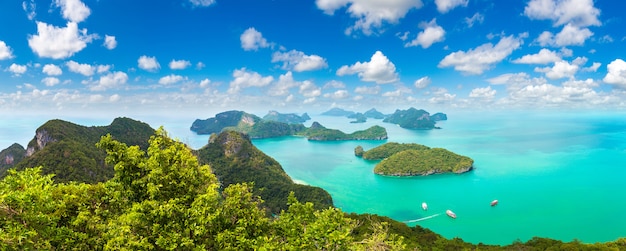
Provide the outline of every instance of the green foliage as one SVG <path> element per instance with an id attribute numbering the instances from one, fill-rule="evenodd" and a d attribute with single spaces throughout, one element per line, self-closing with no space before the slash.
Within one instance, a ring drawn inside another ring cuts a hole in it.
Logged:
<path id="1" fill-rule="evenodd" d="M 364 153 L 364 151 L 363 147 L 359 145 L 360 146 L 355 147 L 355 148 L 354 152 L 355 156 L 360 157 L 362 157 Z"/>
<path id="2" fill-rule="evenodd" d="M 216 114 L 215 117 L 204 120 L 196 119 L 192 124 L 190 130 L 200 135 L 205 134 L 220 133 L 224 128 L 231 127 L 237 127 L 244 120 L 250 126 L 262 119 L 252 114 L 244 113 L 246 112 L 233 110 Z"/>
<path id="3" fill-rule="evenodd" d="M 435 129 L 435 121 L 431 120 L 429 113 L 424 110 L 418 110 L 412 107 L 407 110 L 397 110 L 391 115 L 384 119 L 383 122 L 386 122 L 396 124 L 403 128 L 412 129 Z"/>
<path id="4" fill-rule="evenodd" d="M 460 173 L 465 172 L 472 169 L 473 160 L 468 157 L 459 155 L 442 148 L 433 148 L 426 150 L 405 150 L 397 153 L 383 160 L 375 166 L 374 171 L 376 174 L 400 176 L 427 175 L 435 173 L 449 173 L 447 172 Z"/>
<path id="5" fill-rule="evenodd" d="M 268 114 L 263 117 L 263 120 L 268 121 L 273 121 L 285 123 L 290 124 L 300 124 L 305 122 L 311 118 L 305 113 L 301 116 L 298 115 L 293 113 L 285 114 L 280 113 L 276 111 L 269 111 Z"/>
<path id="6" fill-rule="evenodd" d="M 252 145 L 249 138 L 243 134 L 232 131 L 227 131 L 213 137 L 209 144 L 197 151 L 198 158 L 201 163 L 210 165 L 224 187 L 232 184 L 252 182 L 255 186 L 254 195 L 261 197 L 264 201 L 263 205 L 272 213 L 276 214 L 283 210 L 287 209 L 287 197 L 291 191 L 295 192 L 298 199 L 305 202 L 313 202 L 318 210 L 332 206 L 332 199 L 326 191 L 320 188 L 292 183 L 291 179 L 284 171 L 278 162 L 265 154 Z"/>
<path id="7" fill-rule="evenodd" d="M 387 133 L 385 128 L 380 126 L 373 126 L 365 130 L 357 131 L 350 134 L 347 134 L 341 131 L 333 129 L 329 129 L 324 127 L 318 123 L 314 122 L 311 127 L 297 134 L 297 135 L 306 137 L 310 140 L 321 141 L 350 140 L 380 140 L 387 139 Z"/>
<path id="8" fill-rule="evenodd" d="M 36 130 L 36 137 L 28 143 L 28 147 L 35 153 L 30 156 L 25 157 L 14 165 L 17 170 L 22 170 L 29 167 L 42 166 L 42 174 L 54 174 L 54 182 L 67 182 L 71 181 L 93 183 L 105 181 L 113 177 L 114 170 L 104 162 L 106 153 L 95 146 L 102 135 L 111 134 L 112 138 L 128 144 L 137 145 L 143 149 L 147 149 L 149 136 L 154 133 L 154 129 L 144 123 L 127 118 L 116 118 L 109 126 L 87 127 L 60 120 L 50 120 Z"/>
<path id="9" fill-rule="evenodd" d="M 377 147 L 371 149 L 363 153 L 362 155 L 364 159 L 373 160 L 381 160 L 389 157 L 396 153 L 406 150 L 427 150 L 431 148 L 423 145 L 412 143 L 402 143 L 404 144 L 393 142 L 389 142 L 384 144 Z"/>

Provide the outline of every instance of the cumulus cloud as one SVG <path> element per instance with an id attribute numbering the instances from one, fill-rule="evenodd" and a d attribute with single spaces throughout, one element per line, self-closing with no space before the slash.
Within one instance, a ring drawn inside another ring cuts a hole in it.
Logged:
<path id="1" fill-rule="evenodd" d="M 301 85 L 300 84 L 299 93 L 305 97 L 308 97 L 308 100 L 311 102 L 315 100 L 315 97 L 317 97 L 321 95 L 321 88 L 320 88 L 311 81 L 304 81 Z"/>
<path id="2" fill-rule="evenodd" d="M 191 65 L 190 61 L 184 60 L 172 60 L 169 64 L 169 68 L 173 70 L 182 70 L 190 66 Z"/>
<path id="3" fill-rule="evenodd" d="M 577 73 L 579 69 L 579 65 L 575 64 L 571 64 L 568 62 L 563 60 L 554 63 L 553 67 L 535 68 L 535 72 L 541 72 L 545 73 L 546 77 L 552 79 L 569 78 L 573 78 L 576 73 Z"/>
<path id="4" fill-rule="evenodd" d="M 240 39 L 242 48 L 246 51 L 257 50 L 260 48 L 265 48 L 270 47 L 270 43 L 264 38 L 263 39 L 262 33 L 258 32 L 255 28 L 251 27 L 246 30 L 241 34 Z"/>
<path id="5" fill-rule="evenodd" d="M 431 84 L 432 81 L 431 80 L 429 77 L 422 77 L 414 82 L 414 86 L 418 89 L 422 89 L 426 87 Z"/>
<path id="6" fill-rule="evenodd" d="M 165 76 L 159 79 L 158 83 L 162 85 L 169 85 L 177 83 L 182 81 L 186 79 L 185 77 L 179 75 L 171 74 L 167 76 Z"/>
<path id="7" fill-rule="evenodd" d="M 116 48 L 117 44 L 116 37 L 114 36 L 105 35 L 104 45 L 107 49 L 111 50 L 115 48 Z"/>
<path id="8" fill-rule="evenodd" d="M 616 59 L 607 65 L 608 72 L 602 80 L 606 83 L 615 85 L 621 88 L 626 88 L 626 63 L 624 60 L 620 59 Z"/>
<path id="9" fill-rule="evenodd" d="M 62 70 L 59 66 L 52 64 L 47 64 L 43 66 L 42 72 L 50 76 L 57 76 L 62 74 Z"/>
<path id="10" fill-rule="evenodd" d="M 578 46 L 584 45 L 585 41 L 595 34 L 587 28 L 582 28 L 568 24 L 563 27 L 562 31 L 555 35 L 548 31 L 544 31 L 536 40 L 541 46 L 550 46 L 561 47 L 573 45 Z"/>
<path id="11" fill-rule="evenodd" d="M 447 89 L 443 88 L 436 88 L 432 93 L 433 97 L 431 97 L 428 101 L 433 104 L 442 104 L 447 103 L 452 101 L 456 98 L 456 94 L 450 94 Z"/>
<path id="12" fill-rule="evenodd" d="M 40 81 L 46 85 L 46 86 L 51 87 L 56 85 L 60 83 L 60 80 L 58 78 L 54 77 L 47 77 L 41 80 L 43 81 Z"/>
<path id="13" fill-rule="evenodd" d="M 353 18 L 357 19 L 354 25 L 350 27 L 346 30 L 346 34 L 350 34 L 354 31 L 361 31 L 366 35 L 370 35 L 376 30 L 380 29 L 384 23 L 397 23 L 399 19 L 404 17 L 411 9 L 420 9 L 423 5 L 422 0 L 396 0 L 392 1 L 386 0 L 316 0 L 316 4 L 319 9 L 323 10 L 325 14 L 332 15 L 338 10 L 347 6 L 347 11 Z"/>
<path id="14" fill-rule="evenodd" d="M 97 73 L 101 73 L 108 72 L 110 70 L 111 66 L 112 65 L 98 65 L 97 68 Z"/>
<path id="15" fill-rule="evenodd" d="M 213 5 L 215 2 L 215 0 L 189 0 L 190 3 L 195 7 L 207 7 Z"/>
<path id="16" fill-rule="evenodd" d="M 206 78 L 202 80 L 201 80 L 199 84 L 199 85 L 201 88 L 205 88 L 209 87 L 209 85 L 211 82 L 212 81 L 207 78 Z"/>
<path id="17" fill-rule="evenodd" d="M 584 72 L 596 72 L 602 64 L 598 62 L 594 62 L 591 66 L 580 69 Z"/>
<path id="18" fill-rule="evenodd" d="M 369 62 L 357 62 L 350 66 L 345 65 L 341 67 L 337 70 L 336 74 L 340 76 L 356 74 L 358 75 L 361 81 L 370 82 L 375 82 L 379 84 L 390 83 L 395 82 L 399 80 L 398 74 L 395 66 L 382 52 L 376 51 L 372 56 Z"/>
<path id="19" fill-rule="evenodd" d="M 128 80 L 128 76 L 126 73 L 117 71 L 119 72 L 115 72 L 104 75 L 100 77 L 99 81 L 97 81 L 96 85 L 90 87 L 90 90 L 95 91 L 103 91 L 108 89 L 117 88 L 118 88 L 126 84 Z"/>
<path id="20" fill-rule="evenodd" d="M 0 60 L 4 60 L 13 58 L 12 50 L 5 42 L 0 40 Z"/>
<path id="21" fill-rule="evenodd" d="M 531 19 L 542 20 L 552 20 L 555 27 L 567 24 L 571 24 L 579 27 L 596 26 L 602 25 L 598 18 L 600 14 L 600 10 L 594 7 L 594 0 L 530 0 L 524 10 L 524 14 Z"/>
<path id="22" fill-rule="evenodd" d="M 375 95 L 380 93 L 381 89 L 381 87 L 377 85 L 375 86 L 370 87 L 366 86 L 360 86 L 355 88 L 354 92 L 360 94 Z"/>
<path id="23" fill-rule="evenodd" d="M 66 65 L 71 72 L 77 73 L 81 74 L 85 76 L 91 76 L 95 73 L 96 68 L 88 64 L 81 64 L 74 61 L 69 61 L 65 63 L 67 64 Z"/>
<path id="24" fill-rule="evenodd" d="M 157 60 L 156 57 L 151 57 L 144 55 L 138 59 L 138 67 L 142 69 L 147 71 L 154 72 L 158 71 L 160 69 L 160 65 Z"/>
<path id="25" fill-rule="evenodd" d="M 79 23 L 85 20 L 90 14 L 90 10 L 84 3 L 79 0 L 55 0 L 55 5 L 61 8 L 63 18 L 67 20 L 72 22 Z"/>
<path id="26" fill-rule="evenodd" d="M 348 97 L 349 97 L 349 93 L 345 90 L 338 90 L 332 93 L 328 93 L 324 94 L 324 97 L 334 99 L 344 99 Z"/>
<path id="27" fill-rule="evenodd" d="M 420 45 L 423 48 L 428 48 L 434 43 L 443 41 L 445 38 L 445 30 L 440 26 L 436 24 L 436 19 L 433 19 L 429 22 L 420 22 L 419 27 L 423 29 L 417 36 L 415 39 L 405 44 L 405 47 L 411 47 Z"/>
<path id="28" fill-rule="evenodd" d="M 268 94 L 272 96 L 285 96 L 289 94 L 290 94 L 289 89 L 293 88 L 301 84 L 297 82 L 293 79 L 292 71 L 288 71 L 288 72 L 282 75 L 280 75 L 278 81 L 269 89 Z"/>
<path id="29" fill-rule="evenodd" d="M 469 95 L 470 98 L 473 98 L 490 100 L 494 99 L 497 92 L 489 86 L 488 87 L 480 88 L 476 88 L 472 90 L 471 91 Z"/>
<path id="30" fill-rule="evenodd" d="M 251 87 L 262 87 L 268 85 L 274 80 L 272 76 L 263 77 L 258 72 L 249 71 L 245 68 L 234 70 L 233 75 L 234 79 L 230 82 L 230 86 L 227 93 L 233 94 L 238 93 L 241 89 Z"/>
<path id="31" fill-rule="evenodd" d="M 519 48 L 523 42 L 522 38 L 527 35 L 523 34 L 518 37 L 512 36 L 502 37 L 500 41 L 495 46 L 491 43 L 487 43 L 466 52 L 462 51 L 454 52 L 448 55 L 442 60 L 440 62 L 438 66 L 441 68 L 452 67 L 456 70 L 466 74 L 481 74 L 506 58 L 515 50 Z"/>
<path id="32" fill-rule="evenodd" d="M 9 66 L 8 70 L 14 74 L 15 76 L 19 76 L 23 74 L 27 71 L 27 66 L 25 65 L 20 65 L 13 63 Z"/>
<path id="33" fill-rule="evenodd" d="M 561 61 L 561 57 L 555 52 L 545 48 L 540 50 L 537 54 L 531 54 L 525 55 L 520 58 L 513 60 L 513 63 L 524 64 L 546 64 Z"/>
<path id="34" fill-rule="evenodd" d="M 441 13 L 445 13 L 459 6 L 463 6 L 466 7 L 469 1 L 470 0 L 435 0 L 435 3 L 437 7 L 437 10 Z"/>
<path id="35" fill-rule="evenodd" d="M 118 102 L 121 98 L 122 97 L 118 94 L 114 94 L 109 97 L 109 102 Z"/>
<path id="36" fill-rule="evenodd" d="M 68 22 L 66 27 L 58 27 L 41 22 L 37 22 L 37 35 L 29 35 L 28 42 L 31 49 L 40 57 L 46 57 L 56 59 L 63 59 L 71 56 L 85 48 L 96 36 L 87 34 L 87 29 L 78 29 L 77 23 L 73 22 Z"/>
<path id="37" fill-rule="evenodd" d="M 293 70 L 297 72 L 310 71 L 317 70 L 328 67 L 328 65 L 325 59 L 317 55 L 307 55 L 302 52 L 294 50 L 290 50 L 292 51 L 284 52 L 278 51 L 272 54 L 272 63 L 279 62 L 283 62 L 282 68 L 286 70 Z"/>
<path id="38" fill-rule="evenodd" d="M 481 14 L 477 12 L 471 17 L 467 18 L 466 16 L 465 21 L 465 22 L 468 26 L 470 28 L 474 26 L 474 24 L 478 23 L 482 24 L 484 21 L 484 15 Z"/>

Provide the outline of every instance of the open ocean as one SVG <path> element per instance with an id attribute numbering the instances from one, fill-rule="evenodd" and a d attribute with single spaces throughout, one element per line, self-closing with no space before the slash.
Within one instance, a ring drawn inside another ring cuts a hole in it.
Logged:
<path id="1" fill-rule="evenodd" d="M 310 142 L 304 138 L 292 137 L 252 140 L 258 148 L 278 161 L 294 181 L 322 187 L 332 194 L 335 205 L 346 212 L 371 213 L 388 216 L 411 225 L 418 224 L 448 238 L 459 237 L 472 243 L 507 244 L 517 240 L 525 241 L 535 236 L 546 237 L 567 241 L 576 239 L 586 243 L 610 241 L 626 236 L 626 117 L 624 113 L 475 113 L 448 113 L 448 121 L 437 122 L 441 130 L 409 130 L 371 118 L 365 124 L 349 124 L 350 119 L 341 117 L 312 116 L 313 120 L 327 127 L 349 132 L 365 129 L 373 125 L 381 125 L 387 129 L 389 136 L 387 141 Z M 354 147 L 361 145 L 367 150 L 386 142 L 418 143 L 433 147 L 442 147 L 475 159 L 474 171 L 459 175 L 451 174 L 404 178 L 378 176 L 371 171 L 377 162 L 365 161 L 354 156 Z M 2 119 L 0 123 L 0 150 L 16 142 L 25 146 L 34 135 L 35 129 L 50 118 L 19 116 Z M 132 117 L 145 122 L 156 128 L 161 125 L 174 137 L 197 149 L 207 143 L 208 135 L 196 135 L 188 129 L 195 118 L 170 119 L 163 117 Z M 95 119 L 63 118 L 74 123 L 88 126 L 110 124 L 113 118 Z M 447 209 L 454 211 L 459 218 L 453 220 L 444 214 Z M 428 202 L 429 211 L 422 211 L 421 202 Z M 489 202 L 498 198 L 499 204 L 492 208 Z"/>

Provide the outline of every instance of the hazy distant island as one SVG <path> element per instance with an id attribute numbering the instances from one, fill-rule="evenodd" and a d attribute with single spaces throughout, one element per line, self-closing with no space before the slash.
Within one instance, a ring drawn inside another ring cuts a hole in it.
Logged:
<path id="1" fill-rule="evenodd" d="M 356 113 L 347 117 L 350 118 L 356 119 L 354 121 L 350 121 L 350 123 L 365 123 L 367 121 L 367 117 L 362 113 Z"/>
<path id="2" fill-rule="evenodd" d="M 427 111 L 421 109 L 419 110 L 412 107 L 406 110 L 397 110 L 392 114 L 385 118 L 383 121 L 389 123 L 396 124 L 403 128 L 412 129 L 440 129 L 440 127 L 435 127 L 436 121 L 447 120 L 447 115 L 442 113 L 437 113 L 431 116 Z"/>
<path id="3" fill-rule="evenodd" d="M 457 154 L 442 148 L 431 148 L 427 146 L 412 143 L 410 144 L 403 144 L 390 142 L 366 151 L 360 146 L 355 147 L 355 155 L 370 160 L 383 160 L 374 167 L 374 173 L 381 175 L 394 176 L 420 176 L 443 173 L 462 173 L 467 172 L 473 169 L 473 161 L 471 158 Z"/>
<path id="4" fill-rule="evenodd" d="M 320 114 L 322 115 L 327 116 L 334 116 L 347 117 L 352 115 L 356 113 L 352 111 L 348 111 L 340 108 L 333 108 L 327 111 Z"/>
<path id="5" fill-rule="evenodd" d="M 315 121 L 309 129 L 300 123 L 289 123 L 280 121 L 300 121 L 306 118 L 310 119 L 306 113 L 302 116 L 298 116 L 294 114 L 285 115 L 272 111 L 262 119 L 255 115 L 240 111 L 226 111 L 215 115 L 215 117 L 204 120 L 196 119 L 193 123 L 190 129 L 198 134 L 212 134 L 230 130 L 245 133 L 251 138 L 255 139 L 288 136 L 303 136 L 310 140 L 320 141 L 343 140 L 382 140 L 387 139 L 387 133 L 385 127 L 375 126 L 371 127 L 363 131 L 359 131 L 349 134 L 333 129 L 328 129 Z"/>
<path id="6" fill-rule="evenodd" d="M 263 117 L 263 120 L 273 121 L 291 124 L 300 124 L 305 122 L 311 119 L 307 113 L 305 113 L 300 116 L 294 113 L 284 114 L 280 113 L 276 111 L 273 110 L 268 112 L 268 114 Z"/>

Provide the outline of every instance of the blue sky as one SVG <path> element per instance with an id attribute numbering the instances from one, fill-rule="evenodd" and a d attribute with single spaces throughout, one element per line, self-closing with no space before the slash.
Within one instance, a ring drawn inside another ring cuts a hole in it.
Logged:
<path id="1" fill-rule="evenodd" d="M 87 113 L 124 114 L 142 112 L 202 114 L 232 109 L 262 112 L 272 109 L 287 112 L 324 111 L 334 106 L 361 112 L 373 107 L 385 111 L 412 107 L 443 111 L 454 109 L 586 109 L 621 110 L 626 109 L 626 31 L 623 11 L 626 5 L 620 1 L 562 0 L 491 1 L 483 0 L 253 0 L 63 0 L 41 1 L 0 1 L 0 112 L 43 112 L 48 114 Z"/>

